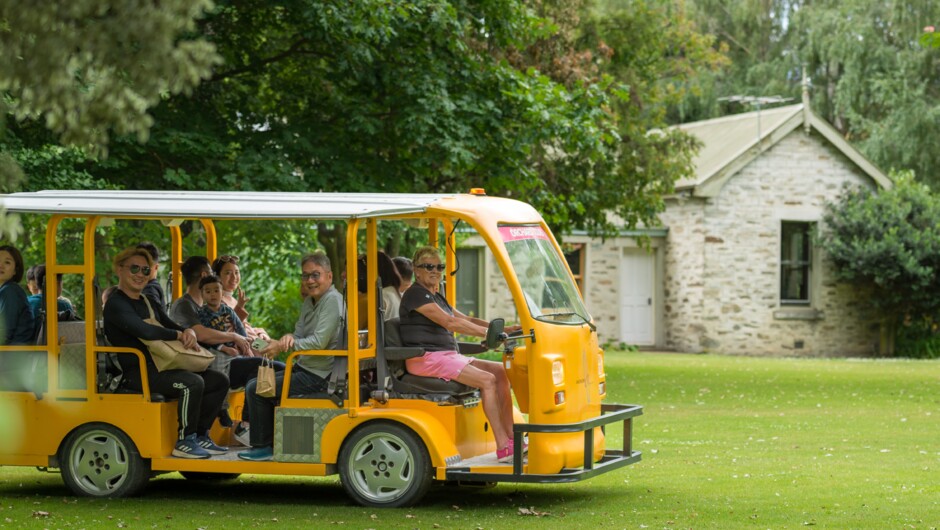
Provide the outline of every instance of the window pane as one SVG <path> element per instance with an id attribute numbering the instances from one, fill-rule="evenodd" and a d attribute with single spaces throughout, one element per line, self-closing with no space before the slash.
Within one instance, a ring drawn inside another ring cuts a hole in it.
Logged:
<path id="1" fill-rule="evenodd" d="M 811 223 L 797 222 L 782 222 L 781 233 L 781 289 L 780 296 L 782 304 L 808 304 L 810 300 L 809 288 L 811 255 L 810 238 Z"/>

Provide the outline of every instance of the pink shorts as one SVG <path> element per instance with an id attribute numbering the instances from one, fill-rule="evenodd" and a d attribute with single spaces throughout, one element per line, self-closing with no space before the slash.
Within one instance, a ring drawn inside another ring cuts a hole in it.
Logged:
<path id="1" fill-rule="evenodd" d="M 464 368 L 472 359 L 455 351 L 438 351 L 434 352 L 426 352 L 423 356 L 419 357 L 410 358 L 406 360 L 406 367 L 409 373 L 417 376 L 434 377 L 440 378 L 449 381 L 456 378 Z"/>

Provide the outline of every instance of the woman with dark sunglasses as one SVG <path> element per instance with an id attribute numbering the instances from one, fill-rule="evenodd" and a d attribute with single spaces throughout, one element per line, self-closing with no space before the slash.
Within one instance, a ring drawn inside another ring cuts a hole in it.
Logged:
<path id="1" fill-rule="evenodd" d="M 219 277 L 222 283 L 223 293 L 222 302 L 233 309 L 243 324 L 249 341 L 259 338 L 270 342 L 271 338 L 263 328 L 253 326 L 247 321 L 249 314 L 245 307 L 249 300 L 240 286 L 240 278 L 239 257 L 232 255 L 220 255 L 212 264 L 212 269 L 215 275 Z"/>
<path id="2" fill-rule="evenodd" d="M 485 338 L 489 322 L 465 315 L 451 306 L 439 291 L 445 267 L 436 248 L 428 246 L 418 249 L 413 259 L 415 282 L 403 295 L 400 306 L 402 346 L 422 347 L 425 351 L 423 356 L 406 359 L 407 371 L 414 375 L 452 380 L 480 389 L 483 409 L 492 429 L 497 447 L 496 455 L 499 462 L 512 462 L 513 446 L 512 436 L 513 414 L 510 383 L 501 363 L 468 357 L 458 352 L 454 332 Z M 506 327 L 509 332 L 518 330 L 520 326 Z"/>

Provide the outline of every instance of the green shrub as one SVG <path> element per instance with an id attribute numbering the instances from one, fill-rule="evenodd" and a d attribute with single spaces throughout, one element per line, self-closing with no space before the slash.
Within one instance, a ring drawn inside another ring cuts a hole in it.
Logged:
<path id="1" fill-rule="evenodd" d="M 933 359 L 940 358 L 940 326 L 932 319 L 924 319 L 924 320 L 912 323 L 906 323 L 899 328 L 896 340 L 896 348 L 897 356 L 924 359 Z"/>

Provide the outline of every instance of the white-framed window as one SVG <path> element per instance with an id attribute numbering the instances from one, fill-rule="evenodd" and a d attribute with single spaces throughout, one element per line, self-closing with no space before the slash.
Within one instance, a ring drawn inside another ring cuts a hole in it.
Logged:
<path id="1" fill-rule="evenodd" d="M 780 284 L 780 305 L 785 306 L 807 306 L 811 305 L 812 273 L 812 238 L 815 228 L 815 223 L 802 221 L 781 221 Z"/>

